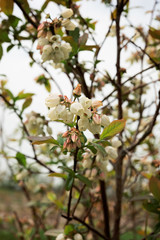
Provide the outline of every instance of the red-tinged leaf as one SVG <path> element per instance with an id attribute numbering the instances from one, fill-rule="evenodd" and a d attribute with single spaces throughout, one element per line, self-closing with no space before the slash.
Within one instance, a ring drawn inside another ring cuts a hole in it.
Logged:
<path id="1" fill-rule="evenodd" d="M 79 45 L 85 45 L 88 39 L 88 34 L 86 33 L 84 33 L 79 39 L 78 41 Z"/>
<path id="2" fill-rule="evenodd" d="M 0 11 L 4 12 L 6 15 L 11 15 L 13 11 L 13 7 L 14 3 L 13 0 L 0 0 Z"/>
<path id="3" fill-rule="evenodd" d="M 152 176 L 149 181 L 149 188 L 152 194 L 153 194 L 156 199 L 160 201 L 160 179 L 156 178 L 157 177 Z"/>
<path id="4" fill-rule="evenodd" d="M 37 144 L 38 145 L 46 143 L 54 144 L 59 145 L 58 141 L 54 139 L 54 138 L 50 136 L 46 137 L 39 137 L 33 136 L 29 136 L 28 138 L 31 142 L 32 140 L 32 144 Z"/>
<path id="5" fill-rule="evenodd" d="M 58 173 L 54 172 L 56 173 L 52 173 L 47 176 L 53 177 L 57 177 L 66 179 L 67 177 L 67 175 L 63 173 Z"/>
<path id="6" fill-rule="evenodd" d="M 122 131 L 124 129 L 126 121 L 123 119 L 119 120 L 116 120 L 110 123 L 108 127 L 107 125 L 106 129 L 105 127 L 100 137 L 101 141 L 103 139 L 109 139 L 111 138 Z"/>

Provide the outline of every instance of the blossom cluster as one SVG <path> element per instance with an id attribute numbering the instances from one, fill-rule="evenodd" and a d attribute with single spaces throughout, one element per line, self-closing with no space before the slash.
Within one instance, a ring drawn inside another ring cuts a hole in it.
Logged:
<path id="1" fill-rule="evenodd" d="M 54 28 L 61 27 L 65 27 L 66 31 L 67 30 L 73 31 L 75 28 L 75 24 L 70 21 L 70 17 L 74 14 L 73 13 L 72 9 L 66 9 L 63 13 L 62 11 L 61 17 L 58 19 L 54 19 L 51 23 L 46 21 L 46 22 L 41 23 L 38 28 L 38 42 L 37 49 L 40 50 L 41 55 L 42 53 L 42 58 L 43 62 L 49 61 L 51 60 L 56 64 L 60 63 L 60 62 L 69 58 L 69 55 L 72 50 L 72 48 L 70 44 L 62 40 L 60 36 L 55 34 Z"/>
<path id="2" fill-rule="evenodd" d="M 97 108 L 102 105 L 102 101 L 92 100 L 84 96 L 80 97 L 78 101 L 71 102 L 66 96 L 63 99 L 63 96 L 56 94 L 50 94 L 46 99 L 46 104 L 50 109 L 48 115 L 49 118 L 54 121 L 55 120 L 63 120 L 64 123 L 72 123 L 75 118 L 75 116 L 78 120 L 78 127 L 79 131 L 84 131 L 88 129 L 88 130 L 94 134 L 99 134 L 101 131 L 101 126 L 105 127 L 109 125 L 110 123 L 109 117 L 103 114 L 98 114 L 97 112 Z M 66 101 L 65 99 L 67 99 L 67 103 L 66 105 Z"/>
<path id="3" fill-rule="evenodd" d="M 45 135 L 45 128 L 44 130 L 45 126 L 47 131 L 49 134 L 52 134 L 52 130 L 48 125 L 48 121 L 46 121 L 44 117 L 37 113 L 33 111 L 31 112 L 27 114 L 26 113 L 27 120 L 25 122 L 25 126 L 26 124 L 27 129 L 31 135 Z"/>
<path id="4" fill-rule="evenodd" d="M 61 61 L 69 58 L 69 55 L 72 50 L 72 48 L 70 44 L 62 41 L 60 36 L 58 35 L 52 35 L 46 38 L 42 37 L 41 36 L 38 40 L 37 50 L 38 49 L 39 49 L 41 54 L 42 54 L 42 58 L 43 62 L 51 60 L 53 60 L 54 63 L 60 63 Z"/>
<path id="5" fill-rule="evenodd" d="M 74 235 L 72 239 L 68 237 L 67 237 L 62 233 L 60 234 L 56 237 L 56 240 L 83 240 L 83 238 L 81 234 L 77 233 Z"/>

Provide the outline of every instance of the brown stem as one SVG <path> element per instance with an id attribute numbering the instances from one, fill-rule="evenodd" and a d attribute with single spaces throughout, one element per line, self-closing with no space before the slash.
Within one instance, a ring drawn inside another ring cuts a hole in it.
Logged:
<path id="1" fill-rule="evenodd" d="M 102 234 L 91 226 L 79 218 L 75 216 L 73 216 L 69 218 L 71 219 L 69 220 L 76 220 L 76 221 L 81 223 L 81 224 L 85 226 L 91 231 L 95 233 L 100 237 L 103 239 L 108 240 L 110 240 Z M 61 216 L 65 218 L 68 219 L 68 217 L 64 215 Z"/>
<path id="2" fill-rule="evenodd" d="M 115 166 L 116 174 L 116 199 L 114 213 L 115 220 L 114 221 L 114 226 L 113 239 L 119 240 L 120 238 L 120 222 L 121 218 L 122 200 L 123 186 L 122 179 L 122 175 L 123 159 L 124 155 L 120 153 L 122 153 L 122 147 L 120 147 L 118 151 L 119 155 Z M 123 6 L 123 1 L 121 1 L 117 0 L 117 5 L 116 9 L 117 9 L 116 24 L 116 28 L 117 48 L 117 61 L 116 65 L 117 71 L 117 84 L 119 85 L 118 92 L 118 119 L 122 119 L 123 118 L 123 114 L 122 105 L 123 104 L 122 99 L 122 91 L 121 84 L 122 86 L 121 79 L 120 61 L 121 53 L 120 34 L 120 22 L 121 14 L 123 10 L 124 4 Z"/>
<path id="3" fill-rule="evenodd" d="M 101 192 L 102 204 L 103 208 L 104 222 L 105 226 L 104 229 L 105 235 L 109 240 L 111 236 L 110 232 L 110 228 L 109 219 L 110 221 L 109 214 L 109 210 L 107 197 L 106 190 L 105 182 L 101 180 L 100 181 L 100 188 Z"/>

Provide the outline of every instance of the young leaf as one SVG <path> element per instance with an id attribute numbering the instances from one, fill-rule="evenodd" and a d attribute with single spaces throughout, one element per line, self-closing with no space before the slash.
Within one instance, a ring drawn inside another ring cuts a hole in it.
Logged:
<path id="1" fill-rule="evenodd" d="M 156 199 L 160 201 L 160 180 L 157 178 L 153 176 L 152 176 L 149 181 L 149 188 L 151 192 L 154 196 Z"/>
<path id="2" fill-rule="evenodd" d="M 65 236 L 66 235 L 70 235 L 68 234 L 74 231 L 74 225 L 72 224 L 68 224 L 70 225 L 66 225 L 64 229 Z"/>
<path id="3" fill-rule="evenodd" d="M 17 152 L 16 157 L 15 157 L 20 165 L 24 166 L 25 168 L 26 166 L 26 159 L 25 155 L 19 152 Z"/>
<path id="4" fill-rule="evenodd" d="M 75 174 L 73 170 L 69 168 L 64 166 L 61 166 L 58 168 L 62 169 L 70 174 L 70 175 L 75 176 Z"/>
<path id="5" fill-rule="evenodd" d="M 19 100 L 28 98 L 33 96 L 35 94 L 33 93 L 23 93 L 23 91 L 21 91 L 17 96 L 15 99 L 16 101 Z"/>
<path id="6" fill-rule="evenodd" d="M 30 97 L 28 98 L 26 98 L 26 99 L 22 106 L 22 112 L 28 107 L 30 106 L 32 102 L 32 98 Z"/>
<path id="7" fill-rule="evenodd" d="M 54 144 L 59 145 L 58 141 L 54 139 L 54 138 L 50 136 L 46 137 L 39 137 L 33 136 L 29 136 L 28 138 L 31 142 L 32 140 L 32 144 L 37 144 L 38 145 L 46 143 Z"/>
<path id="8" fill-rule="evenodd" d="M 116 120 L 110 123 L 108 127 L 104 128 L 104 129 L 100 137 L 101 141 L 103 139 L 109 139 L 111 138 L 122 131 L 124 129 L 126 121 L 123 119 L 119 120 Z"/>
<path id="9" fill-rule="evenodd" d="M 60 173 L 52 173 L 47 176 L 53 177 L 57 177 L 66 179 L 67 178 L 66 174 Z"/>

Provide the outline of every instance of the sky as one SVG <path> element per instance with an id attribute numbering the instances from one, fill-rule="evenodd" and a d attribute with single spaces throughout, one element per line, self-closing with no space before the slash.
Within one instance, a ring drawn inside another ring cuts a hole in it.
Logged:
<path id="1" fill-rule="evenodd" d="M 20 91 L 24 89 L 25 92 L 33 92 L 37 95 L 34 97 L 32 107 L 25 112 L 29 112 L 34 110 L 43 114 L 43 115 L 47 115 L 47 109 L 44 103 L 45 99 L 48 95 L 47 91 L 45 91 L 43 87 L 35 83 L 34 78 L 43 73 L 42 69 L 37 65 L 35 63 L 31 69 L 29 65 L 30 60 L 27 55 L 23 50 L 14 48 L 9 53 L 5 53 L 4 56 L 0 62 L 0 74 L 5 74 L 8 79 L 8 88 L 12 90 L 16 94 Z M 81 5 L 80 11 L 83 17 L 93 18 L 93 19 L 97 20 L 96 33 L 95 37 L 98 42 L 101 42 L 106 32 L 110 22 L 110 14 L 108 10 L 104 7 L 100 0 L 86 1 L 83 0 L 77 3 Z M 130 19 L 134 25 L 143 25 L 148 26 L 149 22 L 149 14 L 143 14 L 152 9 L 154 2 L 153 0 L 130 0 L 130 6 L 132 9 L 130 13 Z M 100 59 L 105 60 L 101 67 L 103 69 L 105 66 L 112 73 L 114 74 L 115 66 L 115 52 L 116 52 L 114 39 L 109 39 L 105 44 L 103 49 L 100 53 Z M 13 132 L 14 127 L 18 124 L 18 120 L 13 113 L 6 111 L 4 117 L 2 107 L 0 107 L 0 123 L 5 118 L 4 131 L 7 136 L 11 136 Z M 70 96 L 71 92 L 71 89 L 69 81 L 66 81 L 63 73 L 60 73 L 60 70 L 56 70 L 50 67 L 45 62 L 45 65 L 51 73 L 54 79 L 56 79 L 62 88 L 64 94 Z M 57 17 L 61 10 L 54 4 L 50 3 L 45 11 L 46 14 L 50 13 L 53 18 Z M 40 0 L 30 0 L 31 7 L 38 9 L 44 1 Z M 81 60 L 89 59 L 92 54 L 86 53 L 85 52 L 81 54 Z M 22 16 L 20 10 L 15 6 L 14 14 Z M 36 49 L 36 42 L 34 48 L 36 52 L 36 57 L 39 62 L 40 60 L 40 55 Z M 56 86 L 52 83 L 52 91 L 57 92 Z M 0 163 L 0 168 L 5 168 L 4 163 Z M 125 56 L 122 60 L 122 66 L 125 59 Z"/>

